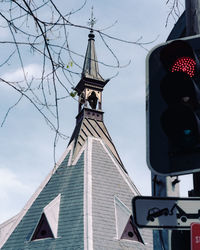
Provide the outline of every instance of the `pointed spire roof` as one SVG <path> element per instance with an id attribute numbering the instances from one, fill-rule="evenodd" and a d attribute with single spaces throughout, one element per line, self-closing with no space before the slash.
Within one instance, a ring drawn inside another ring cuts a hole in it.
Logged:
<path id="1" fill-rule="evenodd" d="M 100 74 L 99 71 L 98 62 L 95 47 L 95 42 L 94 44 L 95 38 L 94 40 L 95 36 L 92 29 L 91 29 L 89 34 L 88 37 L 88 44 L 86 52 L 85 57 L 82 74 L 82 77 L 85 77 L 94 79 L 102 81 L 104 81 L 104 80 Z"/>
<path id="2" fill-rule="evenodd" d="M 99 73 L 99 70 L 97 56 L 96 54 L 94 40 L 95 42 L 95 36 L 93 32 L 93 27 L 96 22 L 96 19 L 93 14 L 93 7 L 92 5 L 91 12 L 91 18 L 90 18 L 88 23 L 90 26 L 90 32 L 88 36 L 88 44 L 86 52 L 85 57 L 82 74 L 82 77 L 85 77 L 94 79 L 102 81 L 105 81 Z"/>

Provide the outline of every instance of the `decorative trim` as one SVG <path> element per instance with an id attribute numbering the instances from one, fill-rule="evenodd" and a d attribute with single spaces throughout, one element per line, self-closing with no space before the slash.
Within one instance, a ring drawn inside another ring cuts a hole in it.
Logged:
<path id="1" fill-rule="evenodd" d="M 74 151 L 73 153 L 74 149 L 74 140 L 69 144 L 68 148 L 70 149 L 70 154 L 67 166 L 71 166 L 72 164 L 72 159 L 73 155 Z M 62 160 L 64 160 L 63 158 Z"/>
<path id="2" fill-rule="evenodd" d="M 93 250 L 93 235 L 92 216 L 92 138 L 90 137 L 88 137 L 87 144 L 87 150 L 85 151 L 84 166 L 84 249 L 87 250 Z"/>
<path id="3" fill-rule="evenodd" d="M 71 163 L 71 165 L 76 165 L 79 159 L 83 152 L 84 150 L 85 152 L 86 147 L 86 143 L 87 145 L 86 141 L 78 153 L 76 157 Z"/>

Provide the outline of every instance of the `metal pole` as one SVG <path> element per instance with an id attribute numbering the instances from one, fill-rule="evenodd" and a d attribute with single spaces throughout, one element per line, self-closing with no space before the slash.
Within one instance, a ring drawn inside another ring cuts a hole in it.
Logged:
<path id="1" fill-rule="evenodd" d="M 200 34 L 200 0 L 185 0 L 185 4 L 186 22 L 186 36 L 190 36 Z M 186 250 L 190 248 L 190 231 L 188 230 L 183 231 L 179 230 L 175 231 L 175 229 L 172 233 L 172 250 L 174 250 L 181 249 Z M 188 192 L 190 198 L 191 197 L 200 197 L 200 173 L 199 172 L 193 174 L 193 185 L 194 189 Z"/>
<path id="2" fill-rule="evenodd" d="M 186 18 L 186 35 L 188 36 L 197 35 L 195 34 L 200 34 L 200 0 L 185 0 Z"/>
<path id="3" fill-rule="evenodd" d="M 190 232 L 188 231 L 175 230 L 171 231 L 164 230 L 160 231 L 154 230 L 154 250 L 169 249 L 187 249 L 190 239 Z M 185 0 L 186 24 L 186 36 L 197 35 L 195 34 L 200 34 L 200 0 Z M 178 184 L 168 177 L 156 176 L 152 175 L 152 196 L 179 196 L 179 190 L 178 185 L 173 186 L 172 183 Z M 189 196 L 200 196 L 200 173 L 194 173 L 193 176 L 194 190 L 190 191 Z M 177 39 L 177 33 L 178 35 L 177 29 L 175 33 L 171 39 Z M 158 240 L 161 236 L 160 243 Z M 187 244 L 185 243 L 187 238 Z"/>
<path id="4" fill-rule="evenodd" d="M 178 177 L 165 177 L 157 175 L 152 174 L 152 196 L 161 197 L 175 197 L 179 196 L 179 182 Z M 162 229 L 164 230 L 153 230 L 153 242 L 154 250 L 171 250 L 171 232 L 170 230 L 166 230 Z"/>
<path id="5" fill-rule="evenodd" d="M 187 36 L 195 35 L 200 34 L 200 0 L 185 0 L 186 14 L 186 32 Z M 189 192 L 189 196 L 192 197 L 196 196 L 199 197 L 200 197 L 200 172 L 193 174 L 193 187 L 194 189 Z"/>

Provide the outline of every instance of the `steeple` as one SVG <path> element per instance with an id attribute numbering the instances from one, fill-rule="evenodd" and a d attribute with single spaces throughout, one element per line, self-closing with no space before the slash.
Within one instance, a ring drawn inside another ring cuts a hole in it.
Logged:
<path id="1" fill-rule="evenodd" d="M 100 75 L 99 70 L 98 61 L 95 48 L 95 37 L 94 33 L 93 28 L 95 22 L 95 18 L 93 16 L 93 7 L 92 10 L 91 18 L 89 23 L 91 27 L 90 32 L 88 36 L 88 43 L 84 61 L 83 68 L 80 81 L 75 88 L 78 94 L 79 98 L 79 103 L 77 121 L 77 125 L 84 117 L 93 118 L 100 121 L 103 121 L 102 102 L 102 93 L 103 89 L 109 80 L 104 80 L 102 76 Z"/>
<path id="2" fill-rule="evenodd" d="M 78 114 L 76 118 L 76 126 L 73 133 L 69 143 L 69 146 L 72 141 L 74 141 L 73 159 L 75 158 L 79 152 L 89 136 L 103 139 L 106 143 L 115 158 L 121 166 L 126 173 L 126 171 L 120 158 L 109 134 L 103 121 L 102 100 L 102 93 L 105 86 L 109 80 L 104 80 L 99 71 L 98 63 L 95 49 L 93 29 L 94 21 L 91 17 L 91 29 L 89 35 L 88 44 L 85 56 L 81 78 L 75 89 L 77 92 L 79 97 L 78 104 Z"/>
<path id="3" fill-rule="evenodd" d="M 21 249 L 33 249 L 37 250 L 46 249 L 77 249 L 88 250 L 111 249 L 129 249 L 152 250 L 152 232 L 145 229 L 142 230 L 138 229 L 132 217 L 132 210 L 131 201 L 133 197 L 140 194 L 136 187 L 131 180 L 126 171 L 103 121 L 102 100 L 102 92 L 104 87 L 108 81 L 104 80 L 100 75 L 94 45 L 93 23 L 91 27 L 82 75 L 80 80 L 76 87 L 79 97 L 79 110 L 76 119 L 76 125 L 68 146 L 60 160 L 52 170 L 33 195 L 19 214 L 0 225 L 0 249 L 4 250 Z"/>

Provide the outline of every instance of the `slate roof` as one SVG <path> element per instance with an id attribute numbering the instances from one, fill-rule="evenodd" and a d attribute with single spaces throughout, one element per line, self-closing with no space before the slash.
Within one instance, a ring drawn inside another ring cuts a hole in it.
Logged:
<path id="1" fill-rule="evenodd" d="M 131 201 L 134 196 L 139 194 L 138 190 L 130 179 L 128 175 L 121 167 L 101 139 L 89 139 L 92 140 L 92 189 L 93 193 L 92 200 L 93 226 L 93 249 L 110 249 L 108 250 L 115 249 L 152 249 L 151 239 L 151 231 L 147 230 L 140 231 L 145 244 L 135 241 L 127 240 L 121 240 L 117 237 L 116 230 L 116 217 L 114 199 L 116 198 L 120 200 L 131 212 L 132 210 L 131 205 Z"/>
<path id="2" fill-rule="evenodd" d="M 9 238 L 3 246 L 2 249 L 43 249 L 41 250 L 50 249 L 83 249 L 84 242 L 83 213 L 83 207 L 84 177 L 83 173 L 84 157 L 82 153 L 82 155 L 77 163 L 73 167 L 67 166 L 69 158 L 69 152 L 59 167 L 50 178 L 45 181 L 44 186 L 40 193 L 32 197 L 33 201 L 31 206 L 26 208 L 25 214 L 18 223 L 16 222 L 15 228 Z M 45 206 L 49 204 L 58 194 L 61 194 L 61 199 L 57 238 L 46 239 L 31 241 L 32 235 Z"/>
<path id="3" fill-rule="evenodd" d="M 64 155 L 64 159 L 54 172 L 46 179 L 41 187 L 40 192 L 35 194 L 31 199 L 30 205 L 23 210 L 23 215 L 21 219 L 15 223 L 13 231 L 1 249 L 41 249 L 45 250 L 50 249 L 75 249 L 105 250 L 116 249 L 152 249 L 152 238 L 151 231 L 147 230 L 141 230 L 140 233 L 146 245 L 136 241 L 120 240 L 117 236 L 117 226 L 115 206 L 115 197 L 119 200 L 131 211 L 131 200 L 135 195 L 139 195 L 138 190 L 112 154 L 103 140 L 92 137 L 88 137 L 80 152 L 74 160 L 72 160 L 73 148 L 73 140 Z M 60 212 L 59 217 L 57 238 L 53 238 L 31 241 L 32 235 L 44 208 L 59 194 L 61 195 Z M 2 243 L 1 237 L 0 242 Z"/>

